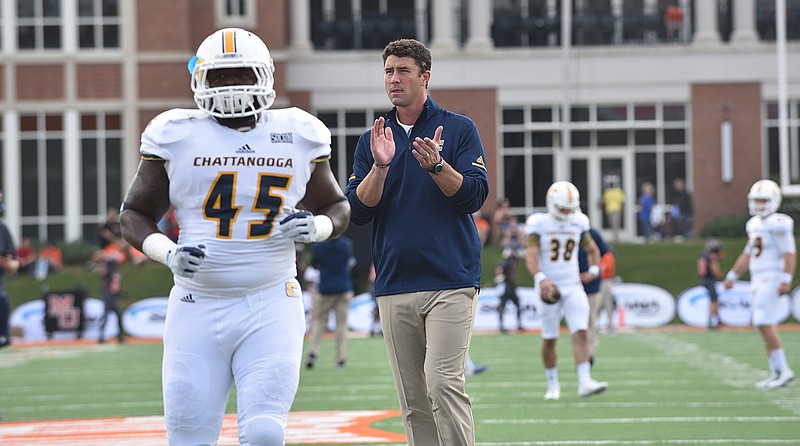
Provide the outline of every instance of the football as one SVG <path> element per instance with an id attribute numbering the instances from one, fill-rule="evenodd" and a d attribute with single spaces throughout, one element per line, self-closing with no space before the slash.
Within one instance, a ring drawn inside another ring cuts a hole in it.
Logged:
<path id="1" fill-rule="evenodd" d="M 554 290 L 550 293 L 541 295 L 541 299 L 544 303 L 549 304 L 553 304 L 559 301 L 561 297 L 560 291 L 559 291 L 557 287 L 554 287 Z"/>

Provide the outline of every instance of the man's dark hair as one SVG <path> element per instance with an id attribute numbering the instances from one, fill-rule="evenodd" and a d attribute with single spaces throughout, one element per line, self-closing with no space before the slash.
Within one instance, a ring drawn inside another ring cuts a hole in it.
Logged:
<path id="1" fill-rule="evenodd" d="M 420 74 L 431 69 L 431 54 L 427 47 L 422 43 L 414 39 L 401 39 L 390 42 L 384 49 L 382 55 L 384 64 L 389 56 L 404 57 L 409 57 L 414 59 L 420 69 Z"/>

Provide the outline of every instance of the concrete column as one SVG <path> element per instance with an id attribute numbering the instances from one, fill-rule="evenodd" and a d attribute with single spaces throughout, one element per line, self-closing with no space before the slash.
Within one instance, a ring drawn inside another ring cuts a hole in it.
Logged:
<path id="1" fill-rule="evenodd" d="M 313 46 L 311 41 L 310 22 L 310 0 L 295 0 L 289 3 L 290 7 L 290 40 L 288 50 L 296 52 L 308 52 L 312 50 Z"/>
<path id="2" fill-rule="evenodd" d="M 431 4 L 433 8 L 431 36 L 431 49 L 442 50 L 454 50 L 456 47 L 456 42 L 454 38 L 454 9 L 453 0 L 439 0 Z"/>
<path id="3" fill-rule="evenodd" d="M 490 50 L 493 46 L 493 42 L 490 35 L 492 11 L 492 3 L 484 0 L 469 0 L 469 8 L 468 25 L 469 35 L 466 44 L 467 50 L 472 51 L 485 51 Z"/>
<path id="4" fill-rule="evenodd" d="M 78 111 L 71 107 L 64 114 L 64 125 L 66 137 L 64 143 L 64 161 L 63 168 L 64 182 L 63 187 L 65 227 L 65 240 L 70 242 L 81 239 L 82 231 L 81 219 L 83 194 L 81 181 L 82 177 L 80 134 L 80 119 Z"/>
<path id="5" fill-rule="evenodd" d="M 695 3 L 696 9 L 696 30 L 693 45 L 701 45 L 708 46 L 719 45 L 721 41 L 718 29 L 718 7 L 716 1 L 707 0 L 705 1 L 699 1 Z"/>
<path id="6" fill-rule="evenodd" d="M 738 45 L 742 44 L 747 45 L 758 42 L 758 36 L 755 25 L 755 0 L 734 0 L 733 5 L 733 10 L 734 14 L 733 21 L 733 32 L 731 38 L 732 44 Z"/>

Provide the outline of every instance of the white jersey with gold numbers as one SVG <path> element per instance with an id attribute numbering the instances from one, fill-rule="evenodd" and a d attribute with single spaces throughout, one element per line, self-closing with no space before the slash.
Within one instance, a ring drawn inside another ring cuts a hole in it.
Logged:
<path id="1" fill-rule="evenodd" d="M 578 251 L 583 235 L 590 230 L 590 223 L 588 217 L 581 212 L 577 212 L 565 220 L 560 220 L 547 213 L 535 213 L 528 217 L 525 227 L 525 232 L 528 237 L 532 235 L 538 236 L 540 249 L 539 262 L 540 271 L 560 288 L 580 284 L 578 257 Z"/>
<path id="2" fill-rule="evenodd" d="M 745 226 L 748 237 L 748 241 L 745 247 L 745 253 L 749 255 L 749 270 L 751 275 L 762 273 L 779 273 L 783 271 L 784 262 L 783 255 L 788 252 L 796 252 L 793 230 L 793 219 L 787 215 L 780 213 L 774 213 L 765 217 L 755 216 L 749 219 Z"/>
<path id="3" fill-rule="evenodd" d="M 206 245 L 207 257 L 193 278 L 175 277 L 176 284 L 186 289 L 200 291 L 212 295 L 237 296 L 295 278 L 296 271 L 294 242 L 280 234 L 279 222 L 293 211 L 304 196 L 315 162 L 327 160 L 330 156 L 330 132 L 317 118 L 297 108 L 264 111 L 252 131 L 239 131 L 223 126 L 202 111 L 175 109 L 165 112 L 153 119 L 142 135 L 141 151 L 143 160 L 153 156 L 164 159 L 170 183 L 170 199 L 175 208 L 180 231 L 179 244 Z"/>

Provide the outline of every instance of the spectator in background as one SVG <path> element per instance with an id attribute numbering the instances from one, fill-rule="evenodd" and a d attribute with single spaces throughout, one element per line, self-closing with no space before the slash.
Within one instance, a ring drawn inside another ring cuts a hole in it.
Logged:
<path id="1" fill-rule="evenodd" d="M 503 291 L 500 296 L 500 302 L 497 308 L 499 319 L 499 329 L 502 334 L 507 332 L 504 326 L 504 314 L 506 306 L 509 301 L 515 304 L 517 320 L 517 325 L 519 332 L 524 330 L 522 322 L 522 311 L 519 298 L 517 291 L 517 283 L 516 276 L 520 257 L 517 248 L 503 253 L 504 258 L 500 265 L 496 268 L 495 284 L 499 285 L 503 285 Z"/>
<path id="2" fill-rule="evenodd" d="M 607 255 L 610 251 L 600 233 L 593 227 L 589 229 L 589 233 L 599 250 L 601 261 L 600 275 L 594 276 L 590 279 L 584 280 L 588 275 L 582 274 L 589 271 L 589 265 L 588 254 L 585 248 L 582 246 L 579 251 L 579 269 L 585 293 L 586 292 L 589 304 L 589 315 L 587 333 L 587 340 L 589 351 L 589 359 L 590 365 L 594 365 L 594 360 L 595 352 L 599 344 L 598 330 L 596 326 L 599 313 L 603 302 L 602 289 L 602 256 Z"/>
<path id="3" fill-rule="evenodd" d="M 119 302 L 122 293 L 121 282 L 121 275 L 120 266 L 128 261 L 125 252 L 126 244 L 123 239 L 118 239 L 102 249 L 94 260 L 101 279 L 101 294 L 104 306 L 103 314 L 101 319 L 100 326 L 99 343 L 105 343 L 105 329 L 109 314 L 112 312 L 116 315 L 118 326 L 118 341 L 121 345 L 124 341 L 122 322 L 122 314 Z"/>
<path id="4" fill-rule="evenodd" d="M 487 219 L 483 216 L 482 212 L 478 211 L 473 214 L 473 219 L 475 223 L 481 242 L 481 246 L 486 246 L 489 240 L 491 233 L 491 225 Z"/>
<path id="5" fill-rule="evenodd" d="M 23 237 L 20 244 L 16 249 L 16 259 L 18 260 L 19 266 L 17 272 L 21 274 L 26 274 L 33 275 L 35 267 L 36 261 L 38 257 L 36 250 L 32 244 L 30 237 Z"/>
<path id="6" fill-rule="evenodd" d="M 719 316 L 718 297 L 715 284 L 723 278 L 719 262 L 722 248 L 720 242 L 715 239 L 709 239 L 697 260 L 697 269 L 700 285 L 707 289 L 710 301 L 709 310 L 708 329 L 717 329 L 720 322 Z"/>
<path id="7" fill-rule="evenodd" d="M 164 234 L 173 241 L 177 243 L 179 236 L 179 226 L 175 214 L 175 210 L 174 206 L 170 206 L 168 210 L 158 223 L 159 227 Z"/>
<path id="8" fill-rule="evenodd" d="M 692 234 L 693 216 L 693 205 L 691 196 L 686 189 L 685 181 L 681 178 L 676 178 L 673 182 L 673 208 L 674 210 L 673 219 L 675 230 L 673 235 L 690 238 Z"/>
<path id="9" fill-rule="evenodd" d="M 319 353 L 319 348 L 322 336 L 326 329 L 331 309 L 334 313 L 336 324 L 336 367 L 344 368 L 347 357 L 347 319 L 350 307 L 350 303 L 354 295 L 354 289 L 352 277 L 352 270 L 356 263 L 353 253 L 353 241 L 345 236 L 336 238 L 313 245 L 312 265 L 319 270 L 319 281 L 317 293 L 314 293 L 313 306 L 312 338 L 306 364 L 306 368 L 313 368 Z"/>
<path id="10" fill-rule="evenodd" d="M 517 257 L 521 257 L 525 255 L 525 233 L 517 217 L 512 215 L 507 219 L 507 223 L 504 230 L 502 241 L 502 253 L 504 257 L 509 257 L 512 251 L 516 252 Z"/>
<path id="11" fill-rule="evenodd" d="M 624 191 L 620 188 L 620 183 L 618 179 L 610 180 L 608 187 L 604 190 L 602 198 L 604 210 L 608 219 L 612 232 L 612 239 L 613 243 L 619 243 L 619 232 L 621 227 L 623 206 L 625 198 Z"/>
<path id="12" fill-rule="evenodd" d="M 612 247 L 608 252 L 601 256 L 600 264 L 601 276 L 601 302 L 596 317 L 599 317 L 600 312 L 605 311 L 607 315 L 607 332 L 612 335 L 615 331 L 615 316 L 616 304 L 613 290 L 614 282 L 616 279 L 616 255 Z"/>
<path id="13" fill-rule="evenodd" d="M 652 215 L 654 200 L 653 196 L 654 192 L 654 186 L 650 182 L 646 182 L 641 185 L 641 193 L 638 200 L 639 210 L 637 215 L 642 233 L 646 242 L 652 241 L 653 236 Z"/>
<path id="14" fill-rule="evenodd" d="M 501 198 L 498 203 L 492 215 L 491 228 L 491 243 L 495 246 L 500 246 L 509 223 L 511 217 L 510 204 L 509 200 L 506 198 Z"/>
<path id="15" fill-rule="evenodd" d="M 114 208 L 108 208 L 106 215 L 106 219 L 102 225 L 98 228 L 98 242 L 101 249 L 105 248 L 110 243 L 122 237 L 119 221 L 119 212 Z"/>
<path id="16" fill-rule="evenodd" d="M 17 258 L 17 251 L 15 247 L 8 227 L 0 220 L 0 348 L 9 346 L 11 343 L 11 338 L 9 330 L 10 306 L 9 299 L 6 293 L 4 284 L 5 274 L 16 274 L 19 268 L 19 262 Z M 3 193 L 0 191 L 0 216 L 3 215 L 5 207 Z"/>
<path id="17" fill-rule="evenodd" d="M 51 272 L 60 272 L 63 268 L 63 256 L 61 248 L 51 241 L 47 241 L 40 251 L 38 257 L 36 264 L 36 271 L 35 275 L 38 280 L 42 280 Z"/>
<path id="18" fill-rule="evenodd" d="M 664 23 L 667 41 L 675 41 L 680 40 L 684 17 L 683 10 L 675 1 L 665 9 L 664 16 Z"/>

